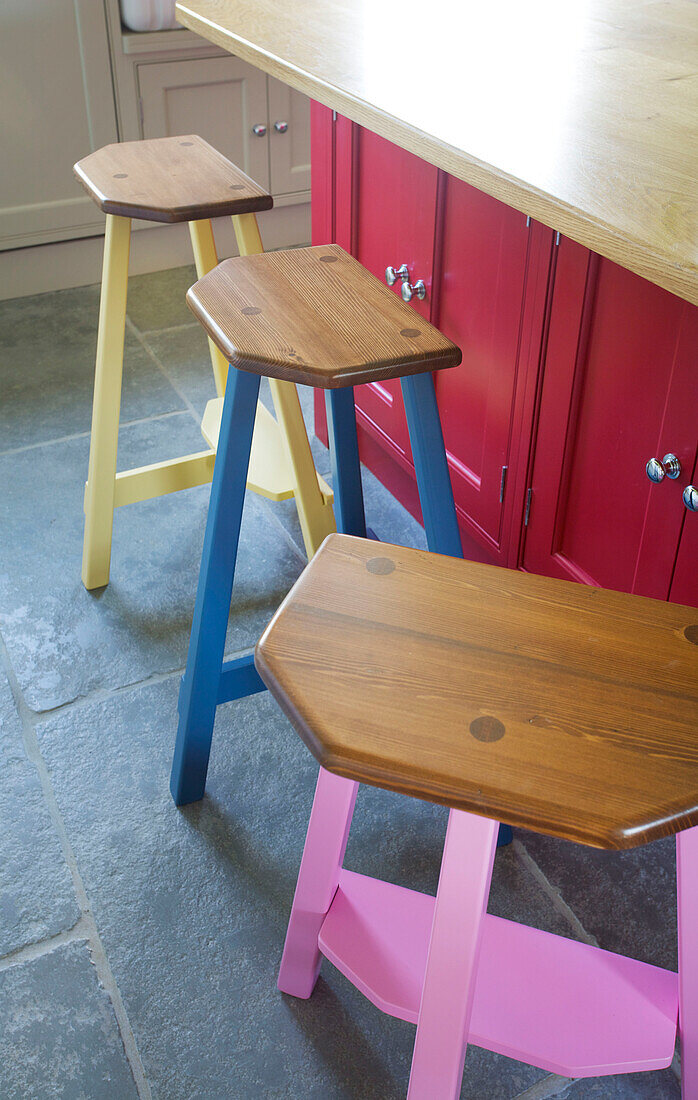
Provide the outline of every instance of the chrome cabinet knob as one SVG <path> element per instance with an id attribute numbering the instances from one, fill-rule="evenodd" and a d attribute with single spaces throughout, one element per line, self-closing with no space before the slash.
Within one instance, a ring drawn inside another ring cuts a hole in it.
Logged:
<path id="1" fill-rule="evenodd" d="M 259 123 L 252 127 L 252 132 L 255 136 L 260 137 L 266 136 L 267 132 L 267 125 Z"/>
<path id="2" fill-rule="evenodd" d="M 673 480 L 679 478 L 681 473 L 681 465 L 679 460 L 673 453 L 668 453 L 663 458 L 661 462 L 654 457 L 649 460 L 646 465 L 646 472 L 648 477 L 652 482 L 657 483 L 661 482 L 665 476 Z"/>
<path id="3" fill-rule="evenodd" d="M 419 279 L 413 285 L 407 280 L 403 281 L 401 289 L 401 296 L 405 302 L 410 302 L 415 295 L 420 300 L 424 300 L 426 296 L 426 287 L 423 280 Z"/>
<path id="4" fill-rule="evenodd" d="M 687 510 L 694 512 L 698 512 L 698 489 L 692 485 L 688 484 L 683 491 L 683 501 Z"/>
<path id="5" fill-rule="evenodd" d="M 274 122 L 274 130 L 281 134 L 287 133 L 289 126 L 287 122 L 282 120 Z"/>
<path id="6" fill-rule="evenodd" d="M 409 271 L 407 265 L 403 263 L 403 264 L 396 268 L 392 266 L 388 266 L 385 270 L 385 280 L 388 286 L 393 286 L 399 278 L 404 281 L 409 279 Z"/>

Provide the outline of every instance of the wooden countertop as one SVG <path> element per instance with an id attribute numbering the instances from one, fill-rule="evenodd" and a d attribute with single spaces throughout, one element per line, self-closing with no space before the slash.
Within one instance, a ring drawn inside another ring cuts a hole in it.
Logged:
<path id="1" fill-rule="evenodd" d="M 178 0 L 177 20 L 207 39 L 448 172 L 680 296 L 698 304 L 698 6 L 695 0 L 504 0 L 489 5 L 479 0 L 248 0 Z"/>

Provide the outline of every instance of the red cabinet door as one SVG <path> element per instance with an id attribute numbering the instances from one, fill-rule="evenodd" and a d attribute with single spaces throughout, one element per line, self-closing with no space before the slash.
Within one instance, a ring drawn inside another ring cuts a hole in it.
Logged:
<path id="1" fill-rule="evenodd" d="M 311 101 L 310 110 L 311 150 L 311 193 L 312 245 L 321 245 L 335 242 L 334 223 L 335 189 L 335 130 L 332 110 L 315 101 Z"/>
<path id="2" fill-rule="evenodd" d="M 698 513 L 686 510 L 669 598 L 674 602 L 698 607 Z M 689 483 L 698 489 L 698 460 L 692 472 L 692 480 L 687 476 L 680 479 L 682 490 Z M 694 622 L 698 623 L 698 615 Z M 694 631 L 693 641 L 696 640 Z"/>
<path id="3" fill-rule="evenodd" d="M 674 577 L 670 592 L 670 598 L 672 602 L 683 604 L 698 608 L 698 513 L 686 518 L 679 549 Z M 698 615 L 695 620 L 698 624 Z"/>
<path id="4" fill-rule="evenodd" d="M 501 549 L 503 504 L 509 460 L 529 243 L 532 231 L 524 215 L 452 177 L 444 177 L 440 260 L 432 320 L 463 352 L 463 363 L 457 368 L 436 373 L 436 388 L 454 492 L 461 523 L 497 557 Z"/>
<path id="5" fill-rule="evenodd" d="M 426 297 L 422 302 L 415 296 L 412 304 L 425 318 L 430 317 L 438 172 L 436 168 L 370 132 L 339 117 L 336 130 L 336 169 L 337 175 L 335 229 L 337 242 L 350 251 L 365 267 L 383 281 L 387 266 L 407 265 L 414 282 L 421 278 L 426 286 Z M 356 402 L 359 421 L 403 467 L 410 469 L 412 463 L 399 380 L 356 387 Z M 400 283 L 393 286 L 396 293 L 400 291 Z"/>
<path id="6" fill-rule="evenodd" d="M 667 599 L 685 511 L 680 499 L 684 479 L 652 484 L 644 468 L 649 458 L 674 452 L 686 470 L 692 469 L 696 448 L 695 410 L 698 394 L 695 354 L 698 347 L 698 309 L 563 237 L 558 252 L 530 490 L 530 509 L 523 550 L 523 565 L 526 570 Z"/>

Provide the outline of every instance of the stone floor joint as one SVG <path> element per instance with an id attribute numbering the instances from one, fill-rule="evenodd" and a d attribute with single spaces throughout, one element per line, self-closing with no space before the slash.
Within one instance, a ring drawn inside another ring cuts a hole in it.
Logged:
<path id="1" fill-rule="evenodd" d="M 53 951 L 63 945 L 77 940 L 88 941 L 90 933 L 89 923 L 84 913 L 81 914 L 75 924 L 71 927 L 46 938 L 17 948 L 0 957 L 0 972 L 15 966 L 25 964 Z"/>
<path id="2" fill-rule="evenodd" d="M 512 845 L 515 854 L 524 867 L 532 876 L 547 896 L 556 910 L 566 921 L 574 932 L 583 942 L 596 947 L 600 946 L 598 940 L 584 928 L 582 923 L 562 896 L 561 892 L 553 885 L 530 854 L 523 843 L 519 838 L 515 838 Z"/>
<path id="3" fill-rule="evenodd" d="M 568 1095 L 570 1086 L 575 1083 L 575 1079 L 554 1074 L 543 1078 L 515 1098 L 513 1100 L 551 1100 Z"/>
<path id="4" fill-rule="evenodd" d="M 126 321 L 126 326 L 143 349 L 160 371 L 184 404 L 186 409 L 195 421 L 200 427 L 202 417 L 189 399 L 171 377 L 166 367 L 152 348 L 146 339 L 127 316 Z M 157 334 L 159 335 L 166 330 L 158 330 Z"/>

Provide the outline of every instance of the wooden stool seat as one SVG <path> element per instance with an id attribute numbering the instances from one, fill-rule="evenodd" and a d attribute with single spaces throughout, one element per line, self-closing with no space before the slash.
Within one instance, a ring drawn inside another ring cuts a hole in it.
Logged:
<path id="1" fill-rule="evenodd" d="M 331 535 L 287 598 L 257 646 L 256 669 L 317 759 L 330 772 L 512 824 L 603 848 L 629 848 L 698 824 L 698 619 L 694 609 L 345 536 Z"/>
<path id="2" fill-rule="evenodd" d="M 75 164 L 74 173 L 104 213 L 135 219 L 143 219 L 167 223 L 186 222 L 267 210 L 273 206 L 273 198 L 225 157 L 196 134 L 111 144 L 94 152 Z"/>
<path id="3" fill-rule="evenodd" d="M 327 389 L 424 373 L 460 364 L 461 351 L 336 244 L 228 259 L 198 281 L 187 293 L 188 304 L 226 359 L 236 367 L 253 373 Z"/>

